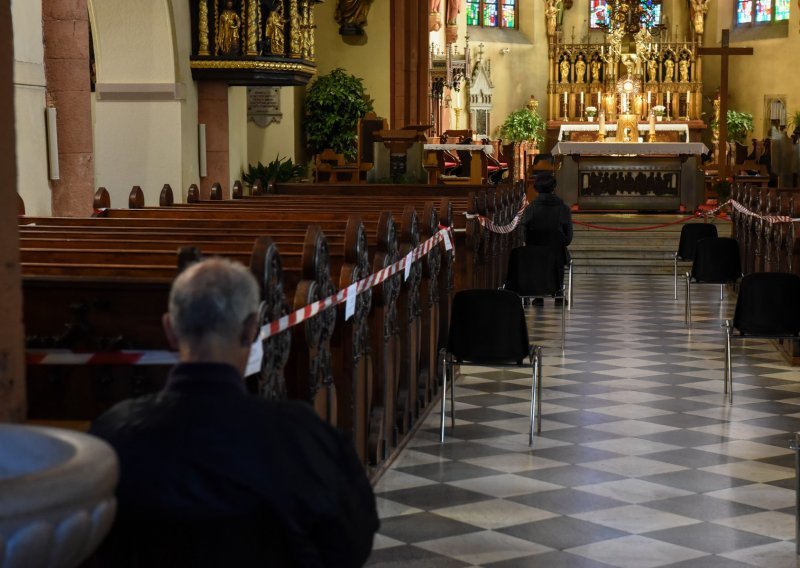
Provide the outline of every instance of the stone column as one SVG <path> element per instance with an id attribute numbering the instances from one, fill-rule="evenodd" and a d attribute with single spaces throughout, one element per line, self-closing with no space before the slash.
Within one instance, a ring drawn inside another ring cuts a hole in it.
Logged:
<path id="1" fill-rule="evenodd" d="M 0 170 L 3 174 L 4 183 L 0 189 L 0 288 L 3 292 L 0 296 L 0 310 L 3 314 L 3 324 L 0 328 L 0 422 L 24 420 L 26 411 L 24 352 L 24 331 L 22 323 L 22 303 L 17 220 L 17 183 L 15 141 L 14 100 L 14 89 L 12 81 L 0 81 L 0 113 L 5 119 L 0 121 Z M 9 0 L 0 0 L 0 77 L 13 77 L 13 38 Z"/>
<path id="2" fill-rule="evenodd" d="M 225 191 L 229 191 L 229 134 L 228 111 L 228 86 L 226 82 L 202 80 L 198 82 L 198 123 L 206 125 L 206 144 L 207 176 L 200 178 L 200 191 L 202 199 L 208 199 L 212 184 L 219 182 Z"/>
<path id="3" fill-rule="evenodd" d="M 94 187 L 94 172 L 89 51 L 89 26 L 87 0 L 75 0 L 68 2 L 61 0 L 42 0 L 45 69 L 47 86 L 47 105 L 56 107 L 59 149 L 60 180 L 51 181 L 52 199 L 52 211 L 54 216 L 85 216 L 90 214 Z"/>

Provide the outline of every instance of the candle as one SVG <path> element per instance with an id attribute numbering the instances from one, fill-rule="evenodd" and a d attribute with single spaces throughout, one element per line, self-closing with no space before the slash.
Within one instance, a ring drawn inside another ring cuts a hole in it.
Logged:
<path id="1" fill-rule="evenodd" d="M 671 115 L 671 91 L 667 91 L 666 96 L 666 116 L 669 118 Z"/>
<path id="2" fill-rule="evenodd" d="M 565 118 L 567 118 L 569 113 L 568 104 L 568 95 L 565 91 L 563 94 L 564 115 Z"/>

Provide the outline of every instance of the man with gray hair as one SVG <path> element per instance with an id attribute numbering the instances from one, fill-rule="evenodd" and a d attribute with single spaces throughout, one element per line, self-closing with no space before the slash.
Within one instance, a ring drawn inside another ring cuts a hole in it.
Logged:
<path id="1" fill-rule="evenodd" d="M 243 380 L 251 345 L 258 332 L 258 283 L 245 267 L 216 257 L 191 266 L 174 280 L 163 324 L 168 339 L 179 354 L 180 362 L 171 372 L 163 391 L 119 403 L 95 421 L 91 431 L 114 446 L 121 462 L 117 521 L 98 555 L 103 566 L 191 567 L 246 566 L 361 567 L 369 555 L 378 522 L 373 491 L 351 444 L 340 433 L 320 419 L 308 405 L 298 402 L 269 402 L 246 392 Z"/>

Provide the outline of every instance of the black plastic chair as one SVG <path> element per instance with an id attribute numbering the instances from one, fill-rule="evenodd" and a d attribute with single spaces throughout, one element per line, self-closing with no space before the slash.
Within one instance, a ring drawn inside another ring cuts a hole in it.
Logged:
<path id="1" fill-rule="evenodd" d="M 453 300 L 447 348 L 441 350 L 443 366 L 443 384 L 441 406 L 441 442 L 444 442 L 445 422 L 445 409 L 449 376 L 452 383 L 450 388 L 451 402 L 451 427 L 455 428 L 455 365 L 465 361 L 477 363 L 501 364 L 511 362 L 521 366 L 527 356 L 532 366 L 531 403 L 529 444 L 533 443 L 534 420 L 537 419 L 537 432 L 541 431 L 541 390 L 542 382 L 541 359 L 541 347 L 531 346 L 529 342 L 524 310 L 519 296 L 511 291 L 491 289 L 473 289 L 457 292 Z"/>
<path id="2" fill-rule="evenodd" d="M 565 293 L 563 282 L 563 246 L 529 245 L 513 249 L 510 254 L 508 270 L 504 288 L 521 296 L 524 305 L 525 300 L 541 297 L 564 297 Z M 561 302 L 561 322 L 562 326 L 561 347 L 563 351 L 565 345 L 565 330 L 566 302 Z"/>
<path id="3" fill-rule="evenodd" d="M 573 293 L 573 262 L 567 246 L 564 243 L 564 238 L 561 231 L 553 229 L 544 229 L 540 230 L 528 230 L 526 234 L 526 245 L 551 246 L 557 247 L 559 251 L 559 258 L 567 274 L 566 295 L 565 299 L 568 303 L 568 309 L 570 311 L 574 300 Z"/>
<path id="4" fill-rule="evenodd" d="M 693 261 L 695 253 L 697 241 L 704 238 L 717 237 L 718 233 L 716 225 L 709 223 L 690 223 L 684 225 L 681 231 L 678 249 L 673 255 L 674 265 L 673 269 L 674 281 L 674 299 L 677 299 L 677 284 L 678 280 L 677 271 L 678 261 Z"/>
<path id="5" fill-rule="evenodd" d="M 724 392 L 729 394 L 731 404 L 733 399 L 732 386 L 731 344 L 732 338 L 741 338 L 796 339 L 800 338 L 800 276 L 790 273 L 753 273 L 742 278 L 733 320 L 726 320 L 724 326 L 726 330 Z M 738 330 L 739 334 L 734 336 L 734 330 Z"/>
<path id="6" fill-rule="evenodd" d="M 742 275 L 739 247 L 736 239 L 725 237 L 711 237 L 697 241 L 694 259 L 691 272 L 685 274 L 686 286 L 685 323 L 691 326 L 691 283 L 720 284 L 720 302 L 724 294 L 724 284 L 735 283 Z"/>

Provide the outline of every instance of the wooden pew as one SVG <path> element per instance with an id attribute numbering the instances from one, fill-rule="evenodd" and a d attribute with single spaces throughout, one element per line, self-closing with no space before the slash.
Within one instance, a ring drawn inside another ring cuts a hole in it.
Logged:
<path id="1" fill-rule="evenodd" d="M 35 229 L 52 231 L 52 225 L 55 223 L 62 223 L 66 225 L 68 230 L 72 227 L 80 228 L 82 222 L 77 220 L 67 220 L 29 219 L 26 221 L 33 221 L 38 223 Z M 95 219 L 90 221 L 94 226 L 94 230 L 102 231 L 103 228 L 111 228 L 117 232 L 123 229 L 120 223 L 116 223 L 117 219 Z M 374 452 L 384 452 L 387 446 L 384 435 L 376 433 L 371 436 Z M 220 230 L 230 231 L 231 223 L 210 220 L 202 224 L 207 225 L 212 225 L 217 224 Z M 158 227 L 162 235 L 169 229 L 174 230 L 179 230 L 175 227 L 181 223 L 171 220 L 166 226 Z M 369 421 L 373 426 L 380 423 L 382 421 L 375 418 L 375 414 L 379 413 L 380 409 L 376 407 L 375 412 L 370 416 Z M 138 224 L 136 221 L 126 220 L 123 225 L 130 230 L 134 230 Z M 376 462 L 382 460 L 382 455 L 373 454 L 371 461 Z M 367 268 L 361 268 L 358 278 L 365 276 L 368 272 Z M 364 302 L 369 296 L 369 294 L 360 296 L 359 303 Z M 364 362 L 359 363 L 356 357 L 356 363 L 361 365 L 362 369 L 370 367 Z M 346 361 L 354 360 L 353 356 L 345 356 L 340 359 Z M 394 234 L 394 230 L 384 229 L 383 233 Z M 384 389 L 372 389 L 378 393 L 382 393 Z M 297 239 L 297 233 L 296 230 L 291 238 Z M 383 242 L 387 242 L 390 237 L 385 235 Z M 365 309 L 359 308 L 356 312 L 363 313 Z M 361 415 L 368 414 L 361 408 Z M 199 229 L 194 228 L 185 230 L 197 231 Z M 193 222 L 192 224 L 196 227 L 199 223 Z M 329 378 L 330 374 L 327 374 L 325 381 Z M 354 421 L 360 424 L 364 421 Z M 202 231 L 209 231 L 207 227 Z M 22 230 L 31 230 L 23 227 Z M 391 217 L 386 218 L 391 222 Z M 337 223 L 341 226 L 341 220 Z M 83 224 L 87 221 L 83 219 Z M 47 225 L 47 227 L 42 227 L 42 225 Z M 363 332 L 359 335 L 364 336 Z M 362 237 L 360 240 L 365 241 Z M 150 221 L 146 219 L 142 221 Z M 385 395 L 389 397 L 392 395 Z"/>

